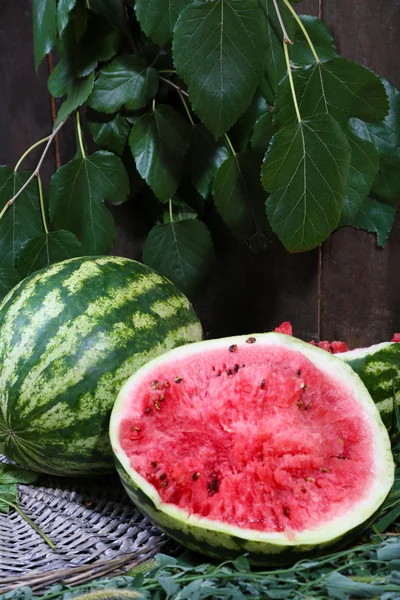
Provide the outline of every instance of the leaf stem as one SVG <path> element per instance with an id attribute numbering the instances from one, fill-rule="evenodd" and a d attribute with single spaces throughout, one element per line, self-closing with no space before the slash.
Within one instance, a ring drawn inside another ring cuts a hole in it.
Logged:
<path id="1" fill-rule="evenodd" d="M 76 112 L 76 122 L 77 132 L 80 150 L 81 150 L 82 157 L 85 159 L 86 157 L 85 149 L 84 148 L 82 131 L 81 124 L 80 113 L 78 109 Z"/>
<path id="2" fill-rule="evenodd" d="M 0 213 L 0 220 L 6 211 L 15 201 L 20 194 L 26 189 L 33 179 L 37 176 L 39 172 L 45 157 L 50 147 L 53 140 L 59 131 L 63 126 L 67 120 L 63 120 L 51 134 L 48 138 L 48 140 L 40 159 L 35 170 L 28 179 L 18 191 L 6 204 Z"/>
<path id="3" fill-rule="evenodd" d="M 40 174 L 38 172 L 37 177 L 38 190 L 39 192 L 40 205 L 42 220 L 44 229 L 46 234 L 50 233 L 49 232 L 45 213 L 44 202 L 43 190 L 41 178 Z"/>
<path id="4" fill-rule="evenodd" d="M 169 199 L 169 208 L 170 222 L 172 223 L 174 222 L 173 215 L 172 205 L 172 201 L 173 200 Z"/>
<path id="5" fill-rule="evenodd" d="M 193 125 L 194 127 L 195 124 L 186 101 L 182 93 L 182 91 L 183 90 L 179 89 L 177 91 L 183 104 L 189 119 L 192 126 Z"/>
<path id="6" fill-rule="evenodd" d="M 158 71 L 160 72 L 158 73 L 165 73 L 176 74 L 176 70 L 163 69 Z"/>
<path id="7" fill-rule="evenodd" d="M 166 78 L 162 77 L 160 77 L 160 79 L 175 89 L 181 91 L 181 93 L 187 97 L 189 97 L 189 94 L 179 86 L 173 83 L 173 82 Z"/>
<path id="8" fill-rule="evenodd" d="M 277 15 L 279 23 L 283 33 L 285 45 L 287 43 L 293 44 L 288 35 L 283 21 L 277 1 L 278 0 L 273 0 L 274 5 Z"/>
<path id="9" fill-rule="evenodd" d="M 236 157 L 236 152 L 230 139 L 228 135 L 225 132 L 224 136 L 231 151 L 234 157 L 235 155 Z"/>
<path id="10" fill-rule="evenodd" d="M 5 498 L 0 498 L 0 500 L 17 511 L 28 524 L 39 534 L 50 547 L 54 550 L 57 549 L 55 545 L 49 538 L 22 510 L 19 506 L 4 499 Z"/>
<path id="11" fill-rule="evenodd" d="M 283 1 L 294 17 L 296 21 L 303 33 L 312 52 L 317 63 L 320 63 L 320 60 L 318 56 L 314 46 L 311 40 L 307 31 L 299 17 L 294 9 L 291 5 L 289 1 L 290 0 L 283 0 Z"/>
<path id="12" fill-rule="evenodd" d="M 287 45 L 285 42 L 283 43 L 284 49 L 285 59 L 286 61 L 289 80 L 293 99 L 295 109 L 298 121 L 300 123 L 302 119 L 301 118 L 294 85 L 292 72 L 290 64 L 289 54 Z"/>
<path id="13" fill-rule="evenodd" d="M 17 172 L 21 164 L 28 154 L 34 149 L 48 140 L 50 136 L 48 136 L 36 142 L 25 151 L 16 164 L 15 169 L 14 167 L 14 172 Z"/>

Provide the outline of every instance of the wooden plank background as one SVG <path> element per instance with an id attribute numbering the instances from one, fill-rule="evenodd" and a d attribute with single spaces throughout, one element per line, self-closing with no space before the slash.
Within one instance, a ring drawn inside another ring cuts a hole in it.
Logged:
<path id="1" fill-rule="evenodd" d="M 254 255 L 241 245 L 231 241 L 222 249 L 209 282 L 195 305 L 208 337 L 269 330 L 284 320 L 291 320 L 297 335 L 306 339 L 343 339 L 352 347 L 389 339 L 393 331 L 400 331 L 400 218 L 397 214 L 395 226 L 384 249 L 378 249 L 374 235 L 348 228 L 337 231 L 318 249 L 306 253 L 290 255 L 280 246 L 261 256 Z M 13 166 L 26 148 L 49 133 L 52 127 L 50 98 L 47 91 L 48 64 L 44 60 L 38 73 L 34 72 L 31 5 L 33 0 L 0 0 L 0 163 Z M 400 0 L 323 0 L 323 19 L 335 37 L 339 51 L 344 57 L 359 61 L 400 88 Z M 115 210 L 119 234 L 113 253 L 136 258 L 140 257 L 140 244 L 145 231 L 133 206 L 125 205 Z M 59 137 L 61 159 L 64 163 L 74 155 L 75 147 L 72 129 L 64 128 Z M 319 0 L 307 0 L 298 5 L 299 12 L 318 15 Z M 50 153 L 46 159 L 43 174 L 47 182 L 55 168 L 55 155 Z M 23 165 L 27 168 L 35 167 L 37 156 L 33 152 Z"/>

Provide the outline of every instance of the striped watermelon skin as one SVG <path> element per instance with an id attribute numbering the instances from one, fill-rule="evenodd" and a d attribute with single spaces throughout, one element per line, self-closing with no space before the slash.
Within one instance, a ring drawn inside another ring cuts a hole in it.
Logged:
<path id="1" fill-rule="evenodd" d="M 385 342 L 365 348 L 358 349 L 343 353 L 339 353 L 337 356 L 348 363 L 359 376 L 367 388 L 375 402 L 380 412 L 382 421 L 389 430 L 392 424 L 393 412 L 393 395 L 395 394 L 397 403 L 400 407 L 400 344 L 395 342 Z"/>
<path id="2" fill-rule="evenodd" d="M 265 567 L 293 564 L 299 561 L 312 558 L 332 552 L 336 552 L 355 540 L 374 522 L 381 509 L 379 509 L 364 522 L 343 534 L 332 538 L 324 543 L 298 544 L 288 544 L 282 545 L 251 540 L 211 529 L 195 527 L 158 509 L 152 501 L 128 475 L 122 464 L 115 457 L 116 467 L 122 483 L 128 495 L 134 503 L 148 519 L 171 538 L 194 551 L 203 554 L 222 560 L 234 559 L 241 555 L 246 554 L 250 563 L 256 566 Z"/>
<path id="3" fill-rule="evenodd" d="M 108 434 L 109 415 L 119 389 L 124 381 L 148 360 L 174 347 L 202 339 L 202 331 L 200 323 L 187 298 L 168 280 L 141 263 L 124 258 L 107 256 L 77 258 L 58 263 L 35 273 L 16 286 L 0 304 L 0 361 L 2 365 L 0 381 L 0 452 L 24 466 L 45 473 L 68 476 L 96 475 L 115 470 Z"/>

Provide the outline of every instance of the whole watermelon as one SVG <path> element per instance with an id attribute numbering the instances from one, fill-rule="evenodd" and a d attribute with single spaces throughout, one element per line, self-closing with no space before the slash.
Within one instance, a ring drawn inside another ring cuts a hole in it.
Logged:
<path id="1" fill-rule="evenodd" d="M 188 300 L 171 282 L 143 264 L 122 257 L 105 256 L 76 258 L 58 263 L 33 274 L 16 286 L 6 297 L 0 306 L 0 452 L 26 467 L 51 474 L 69 476 L 97 475 L 113 469 L 112 452 L 108 436 L 108 421 L 115 398 L 121 385 L 129 376 L 150 359 L 174 347 L 202 339 L 201 325 Z"/>

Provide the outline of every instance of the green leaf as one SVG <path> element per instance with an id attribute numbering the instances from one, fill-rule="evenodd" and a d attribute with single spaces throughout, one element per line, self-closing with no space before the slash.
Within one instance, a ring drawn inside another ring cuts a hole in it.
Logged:
<path id="1" fill-rule="evenodd" d="M 255 233 L 262 232 L 269 229 L 265 209 L 266 195 L 260 184 L 260 171 L 262 160 L 262 155 L 254 150 L 249 150 L 229 157 L 219 168 L 214 179 L 213 188 L 214 203 L 219 213 L 234 235 L 248 239 Z"/>
<path id="2" fill-rule="evenodd" d="M 17 265 L 20 272 L 24 277 L 39 269 L 54 263 L 74 257 L 83 256 L 83 251 L 82 246 L 74 234 L 68 231 L 59 230 L 54 232 L 45 233 L 35 238 L 30 239 L 23 247 L 18 257 Z"/>
<path id="3" fill-rule="evenodd" d="M 68 25 L 71 14 L 71 12 L 74 8 L 76 4 L 77 0 L 59 0 L 57 7 L 57 26 L 60 36 Z"/>
<path id="4" fill-rule="evenodd" d="M 389 202 L 397 203 L 400 193 L 400 92 L 390 83 L 386 80 L 382 80 L 389 100 L 389 112 L 385 119 L 377 123 L 365 123 L 358 119 L 350 119 L 350 127 L 355 134 L 363 139 L 371 141 L 378 150 L 380 158 L 380 166 L 378 175 L 371 190 L 379 197 Z"/>
<path id="5" fill-rule="evenodd" d="M 87 28 L 81 38 L 77 42 L 75 33 L 69 27 L 63 38 L 63 47 L 72 71 L 76 77 L 83 77 L 89 75 L 97 66 L 99 62 L 108 61 L 116 55 L 119 49 L 120 39 L 119 33 L 113 28 L 103 19 L 90 13 L 90 18 L 88 19 Z"/>
<path id="6" fill-rule="evenodd" d="M 55 44 L 57 35 L 56 18 L 56 0 L 33 0 L 33 23 L 34 45 L 35 67 L 37 70 L 45 54 L 49 53 Z"/>
<path id="7" fill-rule="evenodd" d="M 92 93 L 88 101 L 89 106 L 100 112 L 110 113 L 114 113 L 120 110 L 124 104 L 129 110 L 137 110 L 145 106 L 154 97 L 158 90 L 159 80 L 158 70 L 148 67 L 142 58 L 131 55 L 122 55 L 115 59 L 110 64 L 103 68 L 95 83 Z"/>
<path id="8" fill-rule="evenodd" d="M 10 508 L 9 503 L 14 504 L 18 504 L 18 491 L 17 486 L 14 482 L 10 484 L 0 484 L 0 513 L 6 513 L 6 514 L 10 511 L 11 507 Z"/>
<path id="9" fill-rule="evenodd" d="M 124 8 L 124 2 L 120 0 L 90 0 L 90 9 L 99 15 L 107 19 L 110 24 L 117 29 L 124 32 L 126 28 L 126 24 Z"/>
<path id="10" fill-rule="evenodd" d="M 38 192 L 37 183 L 34 179 L 15 201 L 6 211 L 0 221 L 0 267 L 15 267 L 19 251 L 27 239 L 40 235 L 43 231 L 43 227 Z M 0 211 L 6 204 L 27 181 L 31 174 L 31 172 L 17 173 L 5 166 L 0 166 Z"/>
<path id="11" fill-rule="evenodd" d="M 118 114 L 110 120 L 105 121 L 105 120 L 100 121 L 88 120 L 88 126 L 90 131 L 96 144 L 121 156 L 127 143 L 130 131 L 130 126 L 126 118 Z"/>
<path id="12" fill-rule="evenodd" d="M 340 225 L 348 225 L 358 229 L 363 229 L 369 232 L 377 234 L 377 240 L 378 246 L 384 247 L 394 222 L 395 212 L 395 207 L 391 204 L 379 200 L 371 197 L 365 199 L 361 208 L 354 219 L 342 219 Z"/>
<path id="13" fill-rule="evenodd" d="M 77 79 L 68 86 L 67 97 L 59 109 L 54 127 L 56 127 L 85 102 L 89 96 L 92 90 L 94 82 L 94 73 L 91 73 L 88 77 Z"/>
<path id="14" fill-rule="evenodd" d="M 350 146 L 351 154 L 351 158 L 349 174 L 347 182 L 347 193 L 344 204 L 343 213 L 343 217 L 351 219 L 355 217 L 369 193 L 373 182 L 378 170 L 379 164 L 379 157 L 378 152 L 374 145 L 353 135 L 348 133 L 347 138 Z"/>
<path id="15" fill-rule="evenodd" d="M 231 127 L 250 104 L 262 74 L 266 35 L 265 22 L 255 0 L 216 0 L 212 2 L 194 2 L 183 11 L 174 29 L 173 48 L 174 62 L 177 71 L 187 84 L 190 97 L 193 108 L 203 122 L 213 133 L 217 139 Z"/>
<path id="16" fill-rule="evenodd" d="M 354 581 L 338 572 L 332 572 L 323 580 L 324 586 L 328 590 L 329 597 L 346 599 L 350 597 L 362 597 L 367 598 L 382 597 L 382 586 L 358 581 Z"/>
<path id="17" fill-rule="evenodd" d="M 164 202 L 169 200 L 175 193 L 181 181 L 183 160 L 190 143 L 190 129 L 183 117 L 176 111 L 168 105 L 159 105 L 153 110 L 138 118 L 133 125 L 129 140 L 132 153 L 135 159 L 137 170 L 153 191 L 160 201 Z"/>
<path id="18" fill-rule="evenodd" d="M 379 78 L 365 67 L 342 58 L 336 58 L 327 62 L 299 69 L 293 72 L 293 79 L 301 117 L 305 119 L 324 112 L 328 113 L 346 128 L 349 117 L 356 117 L 368 121 L 379 121 L 386 116 L 388 109 L 388 102 L 385 89 Z M 274 111 L 274 119 L 277 124 L 284 125 L 296 122 L 296 117 L 289 79 L 287 75 L 279 86 L 278 95 Z"/>
<path id="19" fill-rule="evenodd" d="M 165 210 L 163 216 L 163 223 L 169 223 L 172 221 L 176 223 L 184 220 L 191 219 L 196 219 L 198 215 L 196 211 L 182 200 L 176 196 L 172 200 L 172 218 L 169 210 Z"/>
<path id="20" fill-rule="evenodd" d="M 267 52 L 265 65 L 267 80 L 274 96 L 276 94 L 278 85 L 285 75 L 287 71 L 286 62 L 283 49 L 283 34 L 278 19 L 273 0 L 260 0 L 260 4 L 266 18 L 266 23 L 267 29 L 266 38 Z M 289 14 L 282 0 L 278 0 L 278 4 L 281 14 L 284 18 L 285 27 L 289 29 L 289 35 L 294 34 L 293 26 L 294 20 Z"/>
<path id="21" fill-rule="evenodd" d="M 14 464 L 0 463 L 0 485 L 19 483 L 30 484 L 36 481 L 39 475 L 37 473 Z"/>
<path id="22" fill-rule="evenodd" d="M 267 112 L 260 117 L 255 123 L 253 132 L 251 140 L 251 145 L 253 149 L 258 150 L 265 152 L 268 148 L 275 131 L 273 121 L 273 117 L 271 112 Z"/>
<path id="23" fill-rule="evenodd" d="M 136 0 L 135 5 L 135 11 L 138 20 L 144 33 L 159 45 L 164 46 L 171 41 L 173 29 L 178 18 L 183 9 L 190 4 L 192 0 Z"/>
<path id="24" fill-rule="evenodd" d="M 350 161 L 350 148 L 345 136 L 336 122 L 327 115 L 317 115 L 314 119 L 304 120 L 296 125 L 284 127 L 276 134 L 266 155 L 262 170 L 262 182 L 265 190 L 271 193 L 266 204 L 268 217 L 272 228 L 287 249 L 294 252 L 312 249 L 325 240 L 338 224 L 343 207 Z"/>
<path id="25" fill-rule="evenodd" d="M 67 229 L 75 234 L 81 242 L 84 253 L 96 255 L 106 253 L 110 250 L 115 236 L 115 224 L 111 214 L 104 204 L 105 199 L 114 204 L 119 204 L 125 201 L 129 192 L 129 180 L 123 164 L 120 158 L 106 151 L 99 151 L 89 156 L 77 158 L 63 166 L 53 175 L 50 185 L 50 202 L 49 209 L 52 222 L 57 229 Z"/>
<path id="26" fill-rule="evenodd" d="M 316 17 L 308 15 L 301 15 L 300 19 L 308 33 L 318 56 L 321 62 L 329 61 L 337 56 L 334 40 L 325 24 Z M 301 29 L 296 22 L 295 27 L 295 32 L 291 39 L 294 45 L 289 48 L 290 61 L 296 65 L 309 65 L 315 63 L 315 58 L 305 37 Z"/>
<path id="27" fill-rule="evenodd" d="M 205 224 L 195 219 L 187 219 L 177 223 L 173 222 L 155 226 L 149 233 L 143 249 L 143 262 L 167 277 L 185 294 L 190 297 L 194 296 L 204 282 L 214 258 L 214 251 L 211 236 Z"/>
<path id="28" fill-rule="evenodd" d="M 21 280 L 21 276 L 16 268 L 8 267 L 0 268 L 0 299 L 2 299 L 8 292 L 12 290 L 15 285 Z"/>
<path id="29" fill-rule="evenodd" d="M 269 111 L 268 104 L 262 94 L 258 90 L 250 105 L 240 117 L 229 131 L 229 138 L 236 151 L 239 152 L 248 148 L 254 128 L 256 122 L 261 116 Z"/>
<path id="30" fill-rule="evenodd" d="M 194 186 L 203 198 L 206 199 L 211 191 L 212 182 L 215 174 L 219 167 L 229 156 L 229 152 L 224 142 L 216 142 L 211 133 L 201 124 L 197 124 L 192 127 L 192 132 L 190 148 L 185 163 L 185 172 L 189 173 Z"/>

